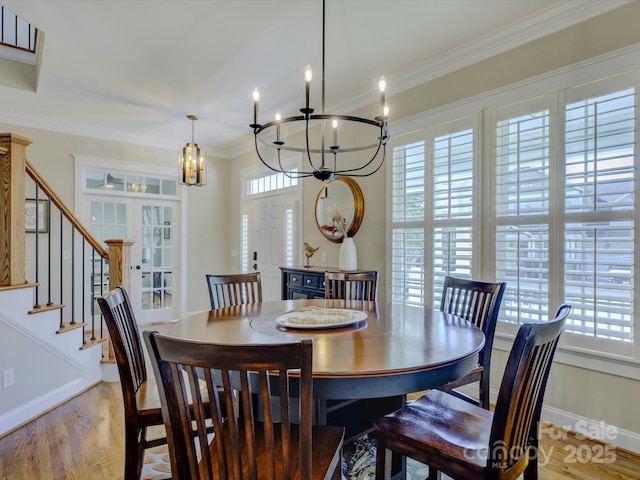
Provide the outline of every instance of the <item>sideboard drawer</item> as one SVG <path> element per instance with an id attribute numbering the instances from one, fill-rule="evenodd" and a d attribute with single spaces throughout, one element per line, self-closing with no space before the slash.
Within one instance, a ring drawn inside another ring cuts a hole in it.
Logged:
<path id="1" fill-rule="evenodd" d="M 316 298 L 324 298 L 325 291 L 324 282 L 325 273 L 324 269 L 309 270 L 305 268 L 297 269 L 298 268 L 280 267 L 282 272 L 282 299 L 290 299 L 305 298 L 309 299 Z"/>
<path id="2" fill-rule="evenodd" d="M 316 275 L 303 275 L 303 285 L 308 288 L 312 288 L 314 289 L 318 288 L 319 281 L 319 277 L 316 273 Z"/>

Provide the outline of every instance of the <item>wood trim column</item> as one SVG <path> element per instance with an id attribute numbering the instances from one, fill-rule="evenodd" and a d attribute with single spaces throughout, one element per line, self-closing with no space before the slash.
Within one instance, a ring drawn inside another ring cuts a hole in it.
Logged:
<path id="1" fill-rule="evenodd" d="M 114 239 L 104 240 L 109 248 L 109 289 L 110 291 L 119 286 L 123 286 L 131 296 L 131 271 L 132 267 L 131 260 L 131 247 L 135 242 L 132 240 Z"/>
<path id="2" fill-rule="evenodd" d="M 25 272 L 25 181 L 26 147 L 33 142 L 29 139 L 10 133 L 0 134 L 0 286 L 10 286 L 24 284 L 26 279 Z"/>

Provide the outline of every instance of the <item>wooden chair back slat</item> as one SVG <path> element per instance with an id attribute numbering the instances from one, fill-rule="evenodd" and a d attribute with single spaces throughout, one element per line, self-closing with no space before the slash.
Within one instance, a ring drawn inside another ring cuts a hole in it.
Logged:
<path id="1" fill-rule="evenodd" d="M 262 295 L 261 276 L 259 272 L 254 273 L 225 275 L 213 275 L 207 274 L 206 278 L 209 291 L 211 306 L 211 310 L 215 309 L 242 304 L 262 302 Z"/>
<path id="2" fill-rule="evenodd" d="M 377 296 L 377 289 L 378 271 L 352 273 L 346 272 L 325 272 L 325 298 L 332 299 L 375 301 Z"/>

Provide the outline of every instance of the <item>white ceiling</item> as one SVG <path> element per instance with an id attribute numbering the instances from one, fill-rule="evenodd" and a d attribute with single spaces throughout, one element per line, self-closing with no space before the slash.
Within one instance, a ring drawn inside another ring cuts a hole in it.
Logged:
<path id="1" fill-rule="evenodd" d="M 244 151 L 251 137 L 248 124 L 253 122 L 251 91 L 256 85 L 261 91 L 260 120 L 263 124 L 278 108 L 284 115 L 296 112 L 304 101 L 304 68 L 309 63 L 314 71 L 311 105 L 319 109 L 322 35 L 322 1 L 311 0 L 0 0 L 2 4 L 44 32 L 44 45 L 37 93 L 0 86 L 0 122 L 175 149 L 191 139 L 191 125 L 187 113 L 201 116 L 195 127 L 195 140 L 214 156 L 231 157 Z M 325 65 L 327 110 L 342 113 L 377 100 L 377 81 L 382 74 L 387 78 L 387 94 L 393 118 L 393 95 L 429 79 L 548 34 L 620 6 L 627 0 L 327 0 Z"/>

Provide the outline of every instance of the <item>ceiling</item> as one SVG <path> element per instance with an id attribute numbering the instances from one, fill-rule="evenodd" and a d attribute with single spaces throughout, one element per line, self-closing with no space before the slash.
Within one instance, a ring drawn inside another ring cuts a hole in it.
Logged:
<path id="1" fill-rule="evenodd" d="M 322 61 L 322 2 L 318 0 L 0 0 L 2 4 L 45 33 L 37 92 L 0 86 L 0 122 L 160 147 L 176 149 L 191 139 L 191 124 L 185 115 L 194 113 L 201 118 L 195 125 L 195 140 L 213 155 L 227 159 L 247 151 L 251 142 L 252 104 L 251 91 L 257 86 L 261 93 L 259 122 L 264 123 L 278 108 L 284 115 L 296 112 L 304 102 L 304 69 L 308 63 L 314 69 L 310 103 L 319 110 Z M 393 95 L 428 80 L 600 14 L 629 2 L 622 0 L 326 0 L 326 110 L 345 113 L 377 100 L 377 81 L 382 74 L 387 78 L 387 96 L 393 120 Z"/>

